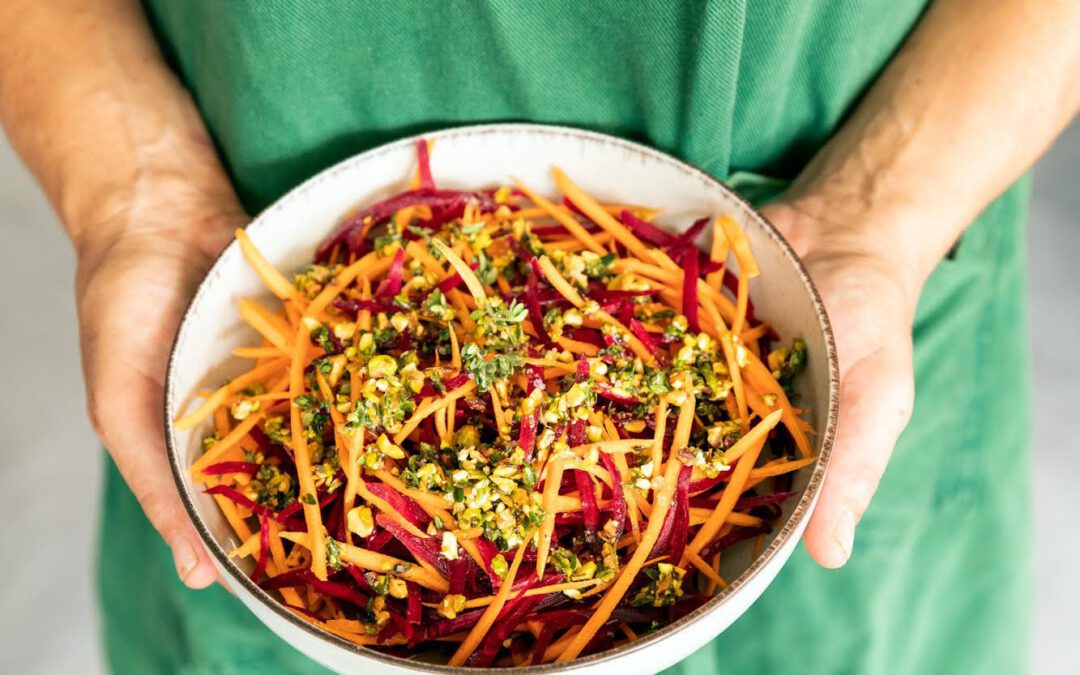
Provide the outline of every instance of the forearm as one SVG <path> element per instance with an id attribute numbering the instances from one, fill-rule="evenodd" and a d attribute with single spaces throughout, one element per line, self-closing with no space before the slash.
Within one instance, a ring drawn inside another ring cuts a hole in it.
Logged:
<path id="1" fill-rule="evenodd" d="M 892 255 L 902 254 L 916 290 L 978 212 L 1027 169 L 1075 114 L 1080 103 L 1080 42 L 1075 38 L 1080 21 L 1080 3 L 1076 0 L 938 0 L 844 126 L 813 160 L 788 194 L 793 204 L 821 221 L 855 220 L 840 227 L 879 228 L 883 236 L 868 239 L 853 233 L 853 241 L 876 241 Z M 819 232 L 795 228 L 796 247 L 806 246 Z"/>
<path id="2" fill-rule="evenodd" d="M 47 2 L 10 0 L 0 6 L 0 117 L 13 145 L 37 177 L 82 256 L 94 257 L 99 249 L 109 247 L 117 236 L 151 230 L 199 247 L 198 224 L 185 221 L 183 212 L 160 218 L 132 217 L 154 211 L 146 202 L 228 204 L 234 201 L 230 184 L 189 95 L 164 64 L 136 0 L 51 0 Z"/>

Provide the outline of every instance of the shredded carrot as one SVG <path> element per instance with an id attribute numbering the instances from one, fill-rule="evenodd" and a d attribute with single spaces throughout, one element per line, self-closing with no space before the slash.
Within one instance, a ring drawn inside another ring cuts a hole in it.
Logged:
<path id="1" fill-rule="evenodd" d="M 730 246 L 724 231 L 724 225 L 723 220 L 730 216 L 722 216 L 713 220 L 711 251 L 710 257 L 711 261 L 720 265 L 720 269 L 711 273 L 706 276 L 706 281 L 708 285 L 719 291 L 722 284 L 724 272 L 724 266 L 729 253 Z"/>
<path id="2" fill-rule="evenodd" d="M 679 565 L 684 568 L 689 555 L 695 555 L 710 541 L 714 538 L 730 513 L 742 492 L 742 487 L 745 483 L 764 444 L 769 431 L 779 422 L 781 415 L 779 411 L 769 415 L 744 436 L 727 452 L 725 456 L 738 457 L 739 461 L 712 514 L 688 546 Z"/>
<path id="3" fill-rule="evenodd" d="M 279 298 L 283 300 L 289 300 L 297 297 L 297 293 L 293 285 L 265 259 L 251 241 L 245 229 L 239 228 L 235 231 L 235 236 L 243 254 L 249 263 L 270 291 Z"/>
<path id="4" fill-rule="evenodd" d="M 241 347 L 233 350 L 233 355 L 242 358 L 260 359 L 281 357 L 285 355 L 281 350 L 275 347 Z"/>
<path id="5" fill-rule="evenodd" d="M 555 503 L 561 483 L 564 465 L 562 459 L 556 458 L 548 462 L 543 495 L 543 505 L 545 516 L 540 530 L 537 548 L 536 577 L 542 578 L 545 570 L 549 552 L 551 536 L 554 530 L 556 509 Z"/>
<path id="6" fill-rule="evenodd" d="M 317 492 L 311 467 L 307 441 L 301 418 L 301 411 L 296 398 L 304 394 L 303 372 L 307 361 L 308 336 L 306 327 L 299 323 L 296 334 L 290 372 L 290 393 L 292 400 L 290 407 L 290 420 L 291 436 L 300 490 L 299 498 L 302 504 L 306 523 L 311 539 L 312 571 L 320 579 L 325 580 L 327 576 L 325 539 L 321 513 L 318 507 Z"/>
<path id="7" fill-rule="evenodd" d="M 519 190 L 544 211 L 567 229 L 573 236 L 590 250 L 602 256 L 608 253 L 577 220 L 563 209 L 558 207 L 546 199 L 540 196 L 519 181 L 515 181 Z"/>
<path id="8" fill-rule="evenodd" d="M 191 465 L 190 470 L 193 475 L 198 474 L 222 455 L 226 451 L 235 446 L 264 417 L 265 413 L 259 412 L 250 415 L 235 427 L 224 437 L 209 447 L 199 459 Z"/>
<path id="9" fill-rule="evenodd" d="M 543 256 L 539 258 L 539 264 L 545 276 L 550 284 L 567 300 L 575 307 L 580 308 L 585 305 L 585 301 L 577 291 L 562 275 L 547 256 Z"/>
<path id="10" fill-rule="evenodd" d="M 261 381 L 275 373 L 280 372 L 288 363 L 284 360 L 276 360 L 270 363 L 255 368 L 243 375 L 239 376 L 217 390 L 204 401 L 197 409 L 175 421 L 174 426 L 178 431 L 184 431 L 192 428 L 207 418 L 220 406 L 225 399 L 242 390 L 254 383 Z"/>
<path id="11" fill-rule="evenodd" d="M 433 244 L 447 260 L 461 277 L 478 305 L 482 307 L 486 302 L 487 296 L 483 285 L 468 264 L 440 239 L 435 238 L 431 240 Z"/>
<path id="12" fill-rule="evenodd" d="M 565 196 L 594 222 L 610 234 L 633 254 L 639 258 L 646 261 L 652 258 L 651 249 L 646 246 L 623 225 L 619 222 L 589 195 L 582 190 L 559 169 L 553 168 L 552 173 L 557 186 Z"/>
<path id="13" fill-rule="evenodd" d="M 796 460 L 793 460 L 776 464 L 766 467 L 757 468 L 752 470 L 749 475 L 749 480 L 758 480 L 769 477 L 772 477 L 796 471 L 812 464 L 817 460 L 817 456 L 812 456 Z"/>
<path id="14" fill-rule="evenodd" d="M 725 217 L 720 219 L 720 224 L 735 256 L 740 266 L 740 274 L 745 273 L 747 278 L 754 278 L 761 274 L 752 252 L 749 240 L 740 226 L 733 217 Z"/>
<path id="15" fill-rule="evenodd" d="M 404 424 L 401 430 L 394 436 L 394 442 L 400 445 L 420 424 L 423 420 L 439 410 L 449 405 L 454 401 L 464 397 L 473 392 L 475 388 L 475 382 L 470 382 L 440 398 L 428 398 L 418 406 L 412 417 Z"/>

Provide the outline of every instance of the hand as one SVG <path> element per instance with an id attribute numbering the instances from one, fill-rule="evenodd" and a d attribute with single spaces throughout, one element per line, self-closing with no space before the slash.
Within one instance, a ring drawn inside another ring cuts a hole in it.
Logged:
<path id="1" fill-rule="evenodd" d="M 248 219 L 233 197 L 211 206 L 181 194 L 170 197 L 157 194 L 151 206 L 124 208 L 120 216 L 87 232 L 111 232 L 78 248 L 77 305 L 88 409 L 92 425 L 153 525 L 171 548 L 179 577 L 191 588 L 202 588 L 214 582 L 218 575 L 179 499 L 165 452 L 162 414 L 164 380 L 169 351 L 187 301 L 217 254 L 229 240 L 234 228 Z"/>
<path id="2" fill-rule="evenodd" d="M 842 224 L 820 214 L 833 214 L 828 208 L 810 208 L 805 203 L 781 202 L 764 207 L 763 212 L 789 241 L 802 259 L 825 303 L 836 339 L 840 378 L 840 410 L 836 437 L 820 500 L 803 537 L 810 555 L 822 566 L 834 568 L 844 565 L 851 554 L 856 527 L 873 496 L 899 436 L 909 420 L 913 404 L 912 323 L 921 279 L 897 252 L 901 247 L 865 223 L 867 219 L 845 218 Z"/>

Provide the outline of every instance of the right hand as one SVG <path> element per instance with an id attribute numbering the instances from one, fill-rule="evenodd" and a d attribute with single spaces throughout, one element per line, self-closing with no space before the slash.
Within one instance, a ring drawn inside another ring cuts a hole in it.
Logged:
<path id="1" fill-rule="evenodd" d="M 152 524 L 170 547 L 179 577 L 191 588 L 204 588 L 218 579 L 216 571 L 179 498 L 165 452 L 162 409 L 164 380 L 171 345 L 187 302 L 219 251 L 228 243 L 235 228 L 249 219 L 231 193 L 211 200 L 198 191 L 183 187 L 156 191 L 152 200 L 134 199 L 106 222 L 86 231 L 87 242 L 79 242 L 76 287 L 82 357 L 90 422 Z"/>

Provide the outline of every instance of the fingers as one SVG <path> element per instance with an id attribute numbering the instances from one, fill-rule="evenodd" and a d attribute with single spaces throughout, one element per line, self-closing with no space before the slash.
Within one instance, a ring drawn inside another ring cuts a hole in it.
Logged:
<path id="1" fill-rule="evenodd" d="M 910 336 L 901 330 L 897 335 L 846 369 L 841 385 L 840 417 L 829 466 L 819 502 L 804 535 L 804 542 L 811 556 L 822 566 L 835 569 L 845 564 L 852 553 L 856 527 L 874 494 L 900 434 L 909 420 L 913 403 L 912 359 Z"/>

